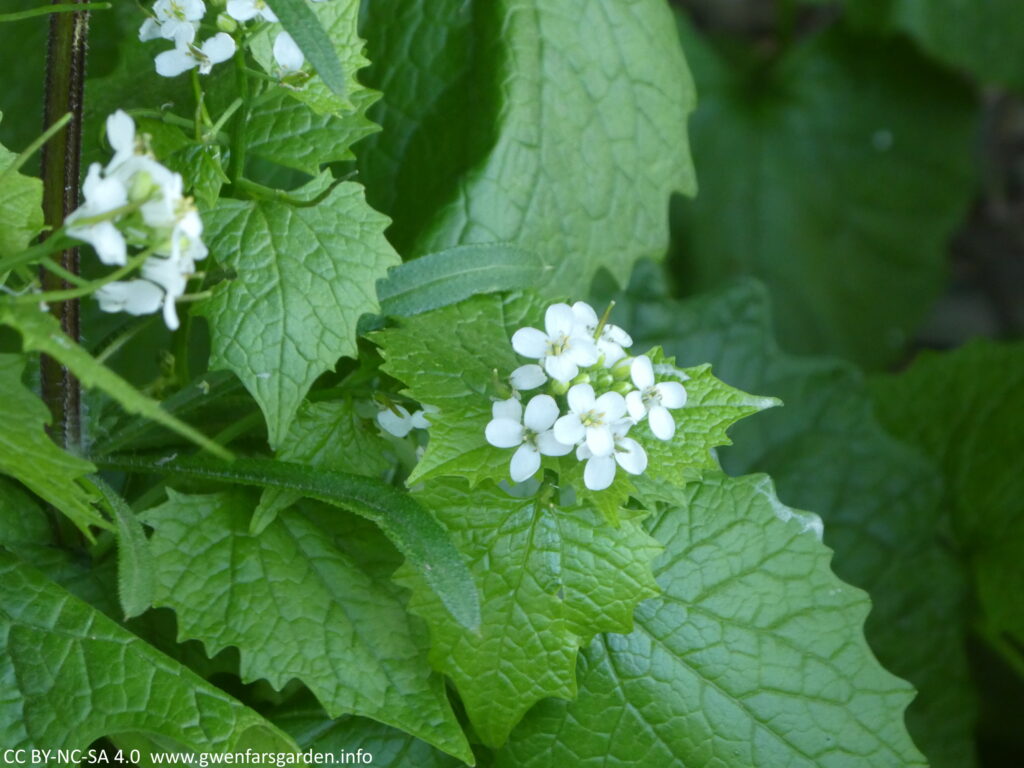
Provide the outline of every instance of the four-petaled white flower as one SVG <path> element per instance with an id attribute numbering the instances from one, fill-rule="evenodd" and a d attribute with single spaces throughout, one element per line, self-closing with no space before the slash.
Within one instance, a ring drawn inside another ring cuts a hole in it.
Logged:
<path id="1" fill-rule="evenodd" d="M 615 447 L 612 426 L 626 414 L 626 404 L 622 395 L 614 391 L 605 393 L 596 398 L 593 386 L 586 384 L 578 384 L 569 389 L 567 395 L 569 413 L 557 419 L 553 429 L 555 437 L 562 443 L 574 446 L 584 442 L 594 456 L 609 456 Z"/>
<path id="2" fill-rule="evenodd" d="M 107 312 L 126 312 L 132 315 L 139 315 L 150 314 L 157 311 L 165 299 L 164 291 L 152 282 L 142 279 L 134 279 L 129 281 L 116 281 L 102 286 L 95 292 L 94 297 L 99 303 L 101 310 Z"/>
<path id="3" fill-rule="evenodd" d="M 580 366 L 590 366 L 597 362 L 598 356 L 597 348 L 592 337 L 588 337 L 576 321 L 571 306 L 560 303 L 549 306 L 545 315 L 545 332 L 531 327 L 518 329 L 512 337 L 512 345 L 515 351 L 524 357 L 540 360 L 544 369 L 551 378 L 564 383 L 569 382 L 578 375 Z"/>
<path id="4" fill-rule="evenodd" d="M 531 398 L 524 411 L 518 399 L 514 398 L 494 403 L 492 407 L 492 420 L 486 425 L 485 434 L 487 442 L 496 447 L 503 448 L 518 447 L 510 462 L 510 476 L 513 481 L 522 482 L 533 476 L 540 468 L 542 455 L 551 456 L 564 456 L 572 450 L 572 446 L 561 443 L 551 429 L 559 414 L 558 404 L 551 396 L 542 394 Z"/>
<path id="5" fill-rule="evenodd" d="M 227 14 L 237 21 L 244 22 L 248 21 L 259 16 L 264 20 L 270 22 L 277 22 L 278 18 L 267 4 L 265 0 L 228 0 L 226 10 Z"/>
<path id="6" fill-rule="evenodd" d="M 281 71 L 282 75 L 290 74 L 301 70 L 305 60 L 304 55 L 290 34 L 284 30 L 277 34 L 273 46 L 273 56 Z"/>
<path id="7" fill-rule="evenodd" d="M 231 35 L 221 32 L 204 41 L 199 47 L 191 43 L 158 54 L 155 59 L 157 73 L 166 77 L 173 77 L 192 69 L 198 67 L 200 74 L 209 74 L 214 64 L 220 63 L 229 59 L 235 54 L 236 44 Z"/>
<path id="8" fill-rule="evenodd" d="M 183 46 L 193 42 L 199 22 L 204 16 L 206 9 L 203 0 L 157 0 L 153 7 L 153 17 L 147 18 L 139 30 L 139 39 L 145 41 L 162 38 L 174 41 L 176 45 Z"/>
<path id="9" fill-rule="evenodd" d="M 670 440 L 675 432 L 675 422 L 669 410 L 683 407 L 687 400 L 687 392 L 681 383 L 674 381 L 656 383 L 652 364 L 648 356 L 640 356 L 633 359 L 630 371 L 632 381 L 638 389 L 630 392 L 626 396 L 626 402 L 631 418 L 638 423 L 646 414 L 652 433 L 661 440 Z"/>
<path id="10" fill-rule="evenodd" d="M 541 386 L 547 381 L 547 377 L 541 367 L 535 364 L 526 364 L 514 370 L 510 376 L 510 384 L 515 391 L 528 391 Z"/>
<path id="11" fill-rule="evenodd" d="M 624 350 L 632 346 L 633 341 L 629 334 L 620 327 L 607 322 L 603 327 L 600 335 L 595 341 L 599 354 L 603 356 L 603 365 L 610 368 L 627 355 Z M 574 316 L 583 333 L 593 338 L 596 333 L 600 320 L 594 309 L 587 302 L 577 301 L 571 306 Z"/>
<path id="12" fill-rule="evenodd" d="M 84 203 L 67 217 L 65 223 L 67 235 L 91 244 L 103 264 L 124 266 L 127 261 L 127 246 L 124 236 L 115 224 L 115 211 L 127 205 L 128 195 L 124 183 L 118 179 L 105 176 L 99 163 L 92 163 L 83 184 Z M 93 220 L 88 223 L 82 220 Z"/>
<path id="13" fill-rule="evenodd" d="M 390 434 L 403 439 L 414 429 L 426 429 L 431 425 L 424 410 L 418 410 L 411 414 L 405 407 L 393 403 L 389 408 L 379 411 L 377 415 L 377 422 L 381 428 Z"/>
<path id="14" fill-rule="evenodd" d="M 647 467 L 648 459 L 646 452 L 638 441 L 625 436 L 632 423 L 624 419 L 613 424 L 611 429 L 614 441 L 614 447 L 611 455 L 598 456 L 594 454 L 586 443 L 579 446 L 575 455 L 581 461 L 586 461 L 584 472 L 584 484 L 589 490 L 600 491 L 609 487 L 614 480 L 617 464 L 627 472 L 634 475 L 642 474 Z"/>

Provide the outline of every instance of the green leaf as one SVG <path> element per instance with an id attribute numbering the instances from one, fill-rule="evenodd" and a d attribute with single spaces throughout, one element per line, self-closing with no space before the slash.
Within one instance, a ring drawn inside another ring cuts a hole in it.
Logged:
<path id="1" fill-rule="evenodd" d="M 43 429 L 52 419 L 44 403 L 20 383 L 25 364 L 25 356 L 0 353 L 0 399 L 3 403 L 4 423 L 0 433 L 0 473 L 16 478 L 36 494 L 62 512 L 92 541 L 89 525 L 109 529 L 111 525 L 91 506 L 96 497 L 80 484 L 82 477 L 96 471 L 93 465 L 58 448 Z"/>
<path id="2" fill-rule="evenodd" d="M 503 244 L 457 246 L 440 252 L 425 255 L 392 269 L 385 280 L 379 282 L 377 288 L 382 314 L 398 316 L 412 316 L 457 303 L 474 295 L 524 289 L 541 284 L 551 268 L 544 265 L 537 254 L 516 246 Z"/>
<path id="3" fill-rule="evenodd" d="M 378 479 L 392 466 L 387 456 L 390 451 L 389 443 L 380 437 L 376 428 L 358 415 L 351 400 L 341 400 L 336 402 L 306 403 L 300 408 L 288 434 L 276 454 L 277 459 L 318 468 L 354 474 Z M 251 532 L 257 535 L 281 511 L 302 498 L 302 492 L 272 488 L 264 492 L 252 519 Z"/>
<path id="4" fill-rule="evenodd" d="M 192 497 L 168 490 L 168 502 L 143 514 L 143 520 L 155 530 L 150 543 L 157 572 L 156 604 L 175 609 L 183 637 L 201 639 L 211 655 L 230 645 L 239 647 L 243 682 L 264 678 L 279 690 L 294 677 L 311 689 L 333 718 L 343 713 L 360 714 L 401 728 L 461 758 L 472 755 L 448 702 L 441 677 L 430 670 L 415 622 L 410 622 L 397 589 L 386 580 L 375 580 L 332 544 L 332 539 L 346 535 L 336 510 L 318 508 L 278 518 L 258 537 L 247 533 L 254 497 L 238 491 Z"/>
<path id="5" fill-rule="evenodd" d="M 305 497 L 348 510 L 373 521 L 433 588 L 460 626 L 471 630 L 480 625 L 479 599 L 466 565 L 440 525 L 413 498 L 389 485 L 364 477 L 321 469 L 314 469 L 278 460 L 239 459 L 229 464 L 207 459 L 176 459 L 172 456 L 151 462 L 132 457 L 99 460 L 100 465 L 106 468 L 180 475 L 229 483 L 299 492 Z"/>
<path id="6" fill-rule="evenodd" d="M 413 591 L 408 610 L 426 619 L 431 631 L 431 663 L 454 681 L 477 735 L 489 746 L 499 746 L 522 715 L 538 700 L 551 696 L 571 699 L 576 693 L 574 671 L 578 646 L 601 631 L 629 632 L 636 603 L 657 593 L 650 571 L 650 561 L 658 551 L 657 544 L 643 531 L 638 512 L 625 513 L 619 527 L 608 526 L 599 512 L 583 506 L 557 507 L 549 501 L 514 497 L 489 482 L 471 491 L 464 482 L 452 480 L 431 482 L 415 497 L 433 511 L 469 564 L 482 598 L 482 619 L 479 631 L 468 633 L 454 621 L 420 574 L 405 565 L 395 578 Z"/>
<path id="7" fill-rule="evenodd" d="M 145 612 L 152 604 L 155 586 L 155 580 L 148 540 L 141 524 L 126 501 L 98 476 L 93 476 L 89 482 L 97 489 L 115 522 L 118 540 L 118 593 L 125 618 L 132 618 Z"/>
<path id="8" fill-rule="evenodd" d="M 306 58 L 315 69 L 323 83 L 340 99 L 345 100 L 347 90 L 345 74 L 328 30 L 324 28 L 314 9 L 303 0 L 266 0 L 280 20 L 281 25 L 292 37 Z"/>
<path id="9" fill-rule="evenodd" d="M 954 531 L 967 555 L 989 631 L 1009 634 L 1019 643 L 1024 642 L 1024 574 L 1020 566 L 1024 553 L 1024 519 L 1020 514 L 1024 480 L 1024 345 L 976 341 L 949 354 L 924 353 L 903 374 L 880 377 L 873 382 L 872 390 L 879 419 L 897 436 L 918 446 L 939 464 L 946 481 L 946 503 L 952 510 Z"/>
<path id="10" fill-rule="evenodd" d="M 16 552 L 26 545 L 37 546 L 49 544 L 52 532 L 42 511 L 35 500 L 16 483 L 0 475 L 0 546 Z M 0 372 L 4 369 L 3 356 L 0 356 Z"/>
<path id="11" fill-rule="evenodd" d="M 0 144 L 0 259 L 17 253 L 27 248 L 33 238 L 42 231 L 44 224 L 42 206 L 43 183 L 38 179 L 23 175 L 16 171 L 10 170 L 18 156 Z M 0 273 L 0 285 L 6 276 Z M 0 111 L 0 121 L 4 114 Z"/>
<path id="12" fill-rule="evenodd" d="M 296 746 L 285 734 L 248 708 L 167 657 L 47 579 L 42 574 L 0 550 L 0 676 L 5 694 L 0 700 L 0 742 L 6 748 L 85 749 L 100 736 L 136 731 L 160 734 L 194 750 L 213 752 L 253 749 L 257 751 L 292 752 Z"/>
<path id="13" fill-rule="evenodd" d="M 731 478 L 712 475 L 683 489 L 647 484 L 647 503 L 662 506 L 647 527 L 667 548 L 654 567 L 662 593 L 639 607 L 634 631 L 627 636 L 607 635 L 594 639 L 579 666 L 580 694 L 574 702 L 546 701 L 531 711 L 496 760 L 496 766 L 524 767 L 573 764 L 592 754 L 604 766 L 713 765 L 729 768 L 773 767 L 925 766 L 901 722 L 913 689 L 881 668 L 862 637 L 862 625 L 870 604 L 864 593 L 839 581 L 829 569 L 830 552 L 808 529 L 808 517 L 779 503 L 766 476 Z"/>
<path id="14" fill-rule="evenodd" d="M 585 293 L 595 272 L 603 266 L 623 282 L 636 258 L 663 254 L 667 241 L 666 205 L 673 191 L 695 192 L 695 179 L 683 130 L 695 93 L 678 42 L 673 36 L 671 13 L 663 0 L 611 3 L 565 0 L 556 6 L 537 0 L 492 0 L 467 3 L 462 0 L 386 0 L 368 5 L 365 27 L 375 61 L 367 80 L 386 93 L 382 108 L 375 116 L 385 130 L 361 152 L 362 177 L 371 191 L 371 201 L 395 218 L 394 242 L 402 254 L 418 255 L 465 244 L 513 243 L 538 253 L 553 270 L 536 288 L 552 295 Z"/>
<path id="15" fill-rule="evenodd" d="M 170 429 L 216 456 L 230 460 L 231 453 L 193 428 L 163 410 L 158 402 L 144 395 L 110 369 L 98 362 L 63 332 L 57 320 L 47 312 L 30 305 L 0 301 L 0 324 L 10 325 L 21 334 L 25 351 L 39 351 L 52 357 L 73 372 L 83 386 L 98 388 L 115 400 L 128 412 L 141 415 Z"/>
<path id="16" fill-rule="evenodd" d="M 356 325 L 360 315 L 379 311 L 374 284 L 400 259 L 382 235 L 388 220 L 367 206 L 360 185 L 342 182 L 317 204 L 299 208 L 282 202 L 224 200 L 204 217 L 207 244 L 222 266 L 235 270 L 238 276 L 215 287 L 213 297 L 197 305 L 197 311 L 209 319 L 212 339 L 211 368 L 226 368 L 236 373 L 260 405 L 266 417 L 271 447 L 279 446 L 312 382 L 323 372 L 333 369 L 339 356 L 356 357 Z"/>
<path id="17" fill-rule="evenodd" d="M 725 468 L 732 474 L 760 471 L 770 473 L 784 503 L 821 512 L 825 542 L 836 551 L 833 567 L 840 578 L 869 592 L 874 605 L 865 627 L 868 640 L 884 666 L 914 684 L 920 692 L 907 711 L 908 729 L 934 768 L 967 768 L 974 764 L 975 696 L 965 648 L 967 590 L 964 569 L 948 540 L 946 519 L 940 506 L 941 481 L 933 467 L 917 452 L 891 438 L 876 421 L 862 375 L 852 366 L 833 359 L 797 357 L 780 352 L 774 340 L 767 291 L 751 279 L 691 301 L 636 301 L 620 296 L 616 321 L 630 327 L 637 344 L 661 344 L 683 364 L 710 360 L 718 374 L 735 386 L 776 395 L 787 405 L 742 422 L 732 432 L 736 444 L 718 452 Z M 664 283 L 654 275 L 637 273 L 638 288 Z"/>
<path id="18" fill-rule="evenodd" d="M 742 58 L 736 63 L 713 49 L 684 23 L 682 36 L 691 59 L 702 102 L 690 126 L 702 185 L 700 197 L 675 207 L 673 233 L 683 270 L 679 281 L 695 294 L 742 273 L 763 278 L 778 309 L 776 323 L 782 345 L 797 352 L 839 354 L 871 367 L 885 364 L 897 355 L 945 285 L 946 243 L 963 216 L 974 194 L 972 152 L 976 123 L 976 97 L 964 84 L 893 40 L 873 42 L 836 31 L 810 38 L 767 67 L 759 59 Z"/>

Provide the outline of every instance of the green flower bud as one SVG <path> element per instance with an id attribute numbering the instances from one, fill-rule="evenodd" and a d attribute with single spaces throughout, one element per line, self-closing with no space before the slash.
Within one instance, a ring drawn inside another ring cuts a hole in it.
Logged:
<path id="1" fill-rule="evenodd" d="M 217 16 L 216 23 L 218 30 L 231 34 L 233 34 L 238 29 L 238 25 L 237 21 L 225 13 L 222 13 Z"/>

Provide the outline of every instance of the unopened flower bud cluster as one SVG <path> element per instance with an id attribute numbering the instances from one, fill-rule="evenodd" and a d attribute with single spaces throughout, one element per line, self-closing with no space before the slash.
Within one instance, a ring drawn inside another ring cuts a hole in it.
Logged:
<path id="1" fill-rule="evenodd" d="M 157 161 L 148 150 L 146 137 L 137 135 L 134 121 L 124 112 L 120 110 L 107 117 L 106 134 L 115 154 L 105 168 L 98 163 L 91 164 L 83 185 L 84 203 L 65 219 L 65 230 L 69 236 L 90 243 L 103 264 L 121 266 L 127 265 L 129 247 L 143 248 L 153 253 L 141 264 L 141 278 L 104 284 L 95 294 L 102 310 L 110 312 L 124 311 L 134 315 L 150 314 L 162 308 L 166 325 L 173 330 L 179 327 L 175 303 L 185 292 L 187 281 L 195 270 L 195 262 L 207 257 L 207 249 L 201 238 L 203 225 L 192 199 L 183 195 L 183 178 Z"/>
<path id="2" fill-rule="evenodd" d="M 512 371 L 509 382 L 514 392 L 511 398 L 494 403 L 485 434 L 488 443 L 499 448 L 516 448 L 510 463 L 510 478 L 519 483 L 533 476 L 540 469 L 542 456 L 564 456 L 574 452 L 578 461 L 584 461 L 584 485 L 593 492 L 608 488 L 614 480 L 617 466 L 634 476 L 644 472 L 649 461 L 644 447 L 629 435 L 631 428 L 646 418 L 653 436 L 668 441 L 675 434 L 675 421 L 670 411 L 685 406 L 688 393 L 678 380 L 658 381 L 651 360 L 646 356 L 630 357 L 627 352 L 633 340 L 623 329 L 600 320 L 592 307 L 581 301 L 571 306 L 559 302 L 546 309 L 544 331 L 530 327 L 518 329 L 511 338 L 512 347 L 521 357 L 536 360 Z M 548 391 L 530 396 L 524 407 L 522 394 L 543 387 Z"/>
<path id="3" fill-rule="evenodd" d="M 159 53 L 155 60 L 157 73 L 168 78 L 196 68 L 202 74 L 208 74 L 214 65 L 230 59 L 236 51 L 236 40 L 225 31 L 218 32 L 199 43 L 197 39 L 201 23 L 207 11 L 204 0 L 156 0 L 151 10 L 152 15 L 143 23 L 139 31 L 140 41 L 163 39 L 174 42 L 174 48 Z M 225 15 L 217 23 L 222 29 L 237 27 L 236 22 L 263 21 L 277 24 L 278 18 L 264 0 L 227 0 Z M 283 76 L 299 71 L 304 63 L 303 55 L 291 36 L 282 30 L 277 32 L 273 46 L 273 54 Z M 315 3 L 325 0 L 310 0 Z"/>

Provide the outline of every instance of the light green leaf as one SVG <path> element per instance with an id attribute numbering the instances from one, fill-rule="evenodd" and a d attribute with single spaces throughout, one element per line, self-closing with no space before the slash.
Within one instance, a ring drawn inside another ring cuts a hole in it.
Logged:
<path id="1" fill-rule="evenodd" d="M 691 126 L 702 189 L 696 201 L 679 201 L 674 211 L 673 233 L 683 270 L 679 283 L 695 294 L 742 273 L 764 279 L 778 308 L 776 322 L 782 346 L 797 352 L 839 354 L 866 365 L 880 366 L 896 357 L 945 284 L 946 241 L 961 221 L 974 193 L 972 149 L 976 124 L 976 97 L 964 84 L 894 40 L 872 42 L 835 31 L 808 39 L 768 66 L 751 56 L 734 58 L 719 53 L 683 23 L 683 37 L 702 99 Z"/>
<path id="2" fill-rule="evenodd" d="M 616 321 L 630 327 L 637 344 L 661 344 L 684 365 L 710 360 L 718 374 L 733 385 L 782 397 L 786 406 L 743 421 L 732 432 L 736 444 L 718 452 L 725 468 L 732 474 L 761 471 L 770 473 L 784 503 L 821 512 L 825 542 L 836 551 L 833 567 L 840 578 L 869 592 L 874 605 L 866 625 L 867 639 L 885 667 L 914 684 L 920 692 L 907 711 L 908 729 L 934 768 L 968 768 L 974 764 L 975 697 L 965 649 L 967 590 L 964 569 L 948 539 L 946 517 L 940 505 L 941 483 L 935 468 L 915 451 L 891 438 L 876 421 L 862 376 L 853 366 L 828 358 L 795 357 L 781 352 L 774 342 L 767 291 L 749 279 L 697 299 L 681 302 L 662 299 L 639 302 L 620 296 Z M 637 273 L 639 289 L 664 283 L 654 275 Z"/>
<path id="3" fill-rule="evenodd" d="M 377 428 L 358 415 L 351 400 L 341 400 L 336 402 L 306 403 L 300 408 L 288 434 L 276 454 L 278 459 L 317 468 L 354 474 L 379 479 L 391 465 L 388 456 L 390 450 L 389 443 L 379 436 Z M 302 497 L 302 492 L 268 487 L 264 492 L 252 518 L 251 533 L 258 534 L 280 512 Z"/>
<path id="4" fill-rule="evenodd" d="M 238 276 L 215 287 L 213 297 L 197 306 L 197 311 L 209 319 L 212 339 L 211 367 L 235 371 L 260 405 L 267 419 L 270 446 L 276 447 L 286 435 L 295 414 L 312 383 L 323 372 L 333 369 L 339 356 L 356 356 L 356 325 L 360 315 L 379 311 L 374 285 L 400 259 L 382 235 L 388 220 L 367 206 L 360 185 L 342 182 L 317 204 L 299 208 L 282 202 L 225 200 L 204 217 L 207 243 L 221 265 L 235 270 Z"/>
<path id="5" fill-rule="evenodd" d="M 482 619 L 479 631 L 468 633 L 455 622 L 420 574 L 405 566 L 395 578 L 414 591 L 408 609 L 428 621 L 431 637 L 430 662 L 454 681 L 476 733 L 488 746 L 500 746 L 526 710 L 544 697 L 572 698 L 576 691 L 574 672 L 578 646 L 600 631 L 629 632 L 636 603 L 656 593 L 649 562 L 659 549 L 639 524 L 640 514 L 624 512 L 620 526 L 608 526 L 599 512 L 582 506 L 559 507 L 544 499 L 515 498 L 488 482 L 471 491 L 462 481 L 431 482 L 415 497 L 432 510 L 468 561 L 482 599 Z"/>
<path id="6" fill-rule="evenodd" d="M 141 415 L 170 429 L 216 456 L 231 459 L 231 453 L 201 433 L 163 410 L 158 402 L 144 395 L 110 369 L 97 361 L 63 332 L 56 318 L 32 305 L 11 303 L 0 300 L 0 324 L 10 325 L 21 334 L 24 351 L 39 351 L 54 358 L 74 373 L 82 385 L 99 389 L 118 402 L 126 411 Z"/>
<path id="7" fill-rule="evenodd" d="M 952 510 L 954 531 L 967 555 L 988 629 L 998 637 L 1003 632 L 1024 643 L 1024 571 L 1020 568 L 1024 552 L 1024 518 L 1021 514 L 1021 500 L 1024 496 L 1024 345 L 976 341 L 949 354 L 923 353 L 905 373 L 875 379 L 872 389 L 878 417 L 893 433 L 919 447 L 938 463 L 946 480 L 946 503 Z"/>
<path id="8" fill-rule="evenodd" d="M 542 284 L 551 268 L 545 266 L 537 254 L 516 246 L 503 244 L 457 246 L 440 252 L 425 255 L 392 269 L 385 280 L 379 281 L 377 289 L 382 315 L 411 316 L 456 303 L 475 295 L 524 289 Z"/>
<path id="9" fill-rule="evenodd" d="M 10 152 L 0 143 L 0 259 L 17 253 L 27 248 L 33 238 L 42 231 L 44 224 L 43 212 L 41 207 L 43 187 L 40 180 L 9 170 L 17 158 L 17 154 Z M 0 273 L 0 285 L 6 276 Z M 0 121 L 4 118 L 0 111 Z"/>
<path id="10" fill-rule="evenodd" d="M 96 470 L 93 465 L 58 448 L 43 429 L 52 419 L 44 403 L 21 384 L 21 376 L 25 366 L 25 356 L 0 353 L 0 400 L 3 404 L 3 427 L 0 431 L 0 472 L 15 478 L 64 514 L 91 540 L 90 525 L 109 529 L 111 525 L 91 506 L 96 496 L 80 484 L 82 478 Z"/>
<path id="11" fill-rule="evenodd" d="M 194 750 L 214 752 L 252 748 L 257 751 L 294 752 L 294 742 L 266 720 L 139 639 L 12 556 L 0 551 L 0 679 L 4 693 L 0 700 L 0 742 L 5 748 L 86 749 L 96 739 L 108 734 L 138 731 L 160 734 Z"/>
<path id="12" fill-rule="evenodd" d="M 345 75 L 330 36 L 321 23 L 313 9 L 305 0 L 268 0 L 268 4 L 274 10 L 286 32 L 290 34 L 305 57 L 316 70 L 323 83 L 340 99 L 346 99 L 346 88 Z"/>
<path id="13" fill-rule="evenodd" d="M 98 476 L 93 476 L 89 481 L 98 491 L 115 522 L 118 540 L 118 593 L 125 618 L 131 618 L 145 612 L 152 603 L 155 586 L 155 581 L 149 544 L 143 527 L 126 501 Z"/>
<path id="14" fill-rule="evenodd" d="M 463 244 L 514 243 L 538 253 L 553 270 L 536 288 L 551 295 L 586 293 L 595 272 L 602 266 L 624 282 L 636 258 L 661 255 L 667 243 L 666 207 L 671 192 L 695 192 L 695 181 L 683 127 L 694 104 L 694 92 L 680 47 L 673 35 L 671 11 L 663 0 L 604 2 L 565 0 L 555 5 L 537 0 L 417 0 L 389 0 L 368 5 L 364 27 L 376 63 L 366 77 L 387 96 L 376 118 L 385 130 L 361 152 L 361 168 L 373 202 L 395 218 L 394 243 L 403 254 L 424 254 Z"/>
<path id="15" fill-rule="evenodd" d="M 820 768 L 927 765 L 906 734 L 902 719 L 913 689 L 881 668 L 863 639 L 862 626 L 870 604 L 864 593 L 839 581 L 829 569 L 830 552 L 809 530 L 808 517 L 779 503 L 766 476 L 732 479 L 713 475 L 684 489 L 647 484 L 647 502 L 661 507 L 647 527 L 667 548 L 654 567 L 663 594 L 640 605 L 632 634 L 599 636 L 591 644 L 579 667 L 580 696 L 573 702 L 546 701 L 529 713 L 495 763 L 503 768 L 571 765 L 590 755 L 602 766 L 710 765 L 734 768 L 793 766 Z"/>
<path id="16" fill-rule="evenodd" d="M 168 502 L 143 514 L 142 520 L 155 529 L 150 543 L 157 569 L 156 603 L 176 610 L 182 637 L 201 639 L 211 655 L 232 644 L 240 649 L 242 680 L 266 679 L 279 690 L 293 677 L 308 685 L 333 718 L 343 713 L 360 714 L 401 728 L 461 758 L 472 755 L 448 702 L 441 677 L 430 670 L 415 622 L 410 622 L 398 592 L 388 581 L 375 580 L 332 544 L 333 538 L 344 536 L 344 526 L 337 526 L 338 511 L 320 507 L 278 518 L 258 537 L 247 533 L 255 498 L 241 491 L 191 497 L 168 490 Z"/>

